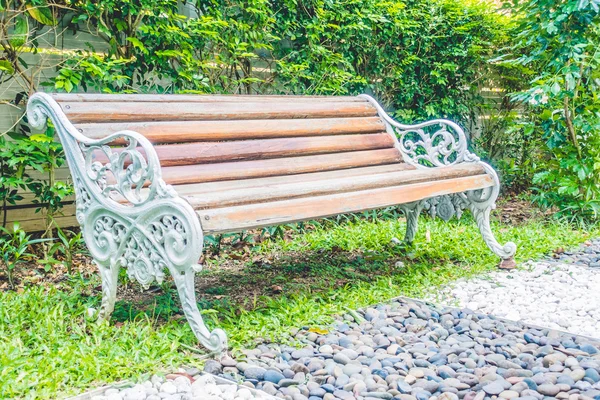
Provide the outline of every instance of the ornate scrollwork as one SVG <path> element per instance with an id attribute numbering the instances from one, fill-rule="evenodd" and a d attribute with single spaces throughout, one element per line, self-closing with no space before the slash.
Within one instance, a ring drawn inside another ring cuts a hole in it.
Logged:
<path id="1" fill-rule="evenodd" d="M 433 218 L 439 217 L 445 221 L 448 221 L 455 216 L 460 219 L 464 210 L 469 206 L 465 193 L 457 193 L 455 194 L 449 194 L 428 199 L 425 201 L 424 208 L 429 214 Z"/>
<path id="2" fill-rule="evenodd" d="M 479 157 L 468 151 L 466 135 L 461 127 L 452 121 L 441 119 L 437 119 L 414 125 L 401 124 L 391 118 L 375 100 L 367 95 L 360 95 L 375 106 L 380 116 L 386 123 L 390 132 L 396 140 L 396 146 L 403 156 L 404 161 L 419 168 L 425 168 L 447 166 L 465 162 L 474 162 L 479 161 Z"/>
<path id="3" fill-rule="evenodd" d="M 82 186 L 100 196 L 96 199 L 106 204 L 117 202 L 138 206 L 159 198 L 177 197 L 176 193 L 162 179 L 159 159 L 151 143 L 142 135 L 136 132 L 126 130 L 115 133 L 101 139 L 92 139 L 85 136 L 72 126 L 58 105 L 48 94 L 36 93 L 30 98 L 27 111 L 28 120 L 33 128 L 43 129 L 49 116 L 55 120 L 55 126 L 64 148 L 74 178 L 75 186 Z M 121 143 L 126 143 L 120 149 L 114 145 Z"/>
<path id="4" fill-rule="evenodd" d="M 64 148 L 73 179 L 76 192 L 76 215 L 89 251 L 99 268 L 103 284 L 103 296 L 100 317 L 107 318 L 114 308 L 119 267 L 126 268 L 129 276 L 147 288 L 154 280 L 161 282 L 165 276 L 164 270 L 168 269 L 173 277 L 180 294 L 183 310 L 196 336 L 203 345 L 212 351 L 222 351 L 226 346 L 226 335 L 220 330 L 208 331 L 202 320 L 195 298 L 193 273 L 200 269 L 198 265 L 203 245 L 203 234 L 197 215 L 188 202 L 178 196 L 171 186 L 167 185 L 162 179 L 159 160 L 151 143 L 141 134 L 131 131 L 121 131 L 98 140 L 88 138 L 81 134 L 69 121 L 58 104 L 48 94 L 36 93 L 30 98 L 27 112 L 31 127 L 42 129 L 48 118 L 52 119 Z M 126 143 L 122 148 L 110 147 L 120 143 Z"/>
<path id="5" fill-rule="evenodd" d="M 464 209 L 470 209 L 485 242 L 492 251 L 503 259 L 510 259 L 516 252 L 516 245 L 510 241 L 503 245 L 499 244 L 495 238 L 490 226 L 490 213 L 496 206 L 495 202 L 499 194 L 500 187 L 499 180 L 495 171 L 486 163 L 480 162 L 488 174 L 492 177 L 494 184 L 486 188 L 468 191 L 461 193 L 450 194 L 427 199 L 424 202 L 424 208 L 434 219 L 436 216 L 448 221 L 453 217 L 460 218 Z"/>
<path id="6" fill-rule="evenodd" d="M 188 250 L 192 250 L 201 246 L 202 234 L 197 232 L 190 222 L 184 218 L 188 217 L 170 205 L 163 204 L 161 208 L 152 210 L 150 218 L 147 214 L 142 214 L 135 218 L 128 216 L 118 215 L 110 211 L 97 208 L 88 213 L 84 225 L 84 231 L 90 252 L 98 262 L 104 262 L 110 260 L 127 269 L 128 275 L 147 287 L 154 281 L 162 282 L 165 276 L 164 270 L 168 269 L 177 274 L 198 261 Z M 145 220 L 143 225 L 140 220 Z"/>
<path id="7" fill-rule="evenodd" d="M 151 144 L 143 137 L 133 131 L 121 131 L 100 140 L 80 144 L 80 148 L 84 156 L 85 162 L 85 170 L 89 179 L 97 185 L 106 197 L 114 199 L 119 195 L 133 205 L 140 205 L 155 198 L 168 197 L 174 197 L 175 195 L 164 182 L 160 175 L 160 165 Z M 107 145 L 116 140 L 123 140 L 127 146 L 117 150 Z M 144 194 L 143 190 L 145 186 L 149 187 Z M 98 159 L 105 160 L 104 164 Z"/>

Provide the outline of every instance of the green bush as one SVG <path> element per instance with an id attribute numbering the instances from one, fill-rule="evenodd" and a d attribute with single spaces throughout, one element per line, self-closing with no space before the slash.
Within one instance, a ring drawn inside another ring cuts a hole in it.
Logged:
<path id="1" fill-rule="evenodd" d="M 315 1 L 297 3 L 292 0 L 275 1 L 277 35 L 283 38 L 275 52 L 279 67 L 278 76 L 283 86 L 300 93 L 341 94 L 366 92 L 373 94 L 389 108 L 396 111 L 396 116 L 405 122 L 435 117 L 449 117 L 463 121 L 473 116 L 479 90 L 478 83 L 484 84 L 489 69 L 486 60 L 507 38 L 509 19 L 499 14 L 487 3 L 464 0 L 414 0 L 400 1 L 354 0 L 341 2 Z"/>
<path id="2" fill-rule="evenodd" d="M 533 179 L 535 201 L 546 207 L 553 206 L 559 208 L 559 216 L 580 220 L 596 218 L 600 207 L 600 103 L 598 96 L 600 85 L 600 2 L 596 0 L 545 0 L 541 1 L 514 1 L 512 6 L 521 17 L 516 44 L 511 55 L 516 54 L 506 64 L 519 66 L 529 69 L 532 77 L 528 89 L 515 94 L 514 99 L 527 104 L 521 120 L 515 125 L 514 130 L 521 130 L 545 147 L 545 152 L 537 160 L 536 173 Z"/>
<path id="3" fill-rule="evenodd" d="M 299 3 L 287 0 L 215 1 L 195 5 L 198 18 L 182 17 L 175 0 L 150 0 L 143 2 L 124 0 L 86 1 L 74 1 L 72 5 L 78 14 L 73 23 L 85 20 L 111 45 L 106 57 L 82 54 L 68 63 L 55 82 L 56 89 L 70 91 L 79 85 L 83 90 L 160 92 L 243 93 L 346 94 L 371 93 L 405 121 L 445 116 L 464 121 L 471 117 L 478 91 L 478 83 L 483 81 L 489 68 L 485 61 L 507 38 L 508 18 L 497 13 L 487 4 L 465 0 L 352 1 L 339 2 L 311 1 Z"/>

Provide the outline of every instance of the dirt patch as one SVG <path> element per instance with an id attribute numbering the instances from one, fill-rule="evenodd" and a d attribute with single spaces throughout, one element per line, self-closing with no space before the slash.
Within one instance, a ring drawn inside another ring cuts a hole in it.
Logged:
<path id="1" fill-rule="evenodd" d="M 512 197 L 507 199 L 499 200 L 495 215 L 503 224 L 516 225 L 521 225 L 531 220 L 549 220 L 556 211 L 551 209 L 543 210 L 533 205 L 530 201 L 521 199 L 517 197 Z"/>

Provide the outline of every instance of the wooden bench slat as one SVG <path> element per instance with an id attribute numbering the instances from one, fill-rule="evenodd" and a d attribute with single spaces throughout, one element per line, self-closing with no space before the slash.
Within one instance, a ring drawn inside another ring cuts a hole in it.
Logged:
<path id="1" fill-rule="evenodd" d="M 294 119 L 317 118 L 358 117 L 371 117 L 377 115 L 377 111 L 371 104 L 364 102 L 321 102 L 317 100 L 313 102 L 274 102 L 267 105 L 257 102 L 204 103 L 199 104 L 179 102 L 157 103 L 105 102 L 71 102 L 60 103 L 62 109 L 72 123 L 87 122 L 165 121 L 171 120 L 234 120 L 257 119 Z"/>
<path id="2" fill-rule="evenodd" d="M 182 184 L 263 177 L 281 175 L 285 175 L 324 171 L 397 163 L 402 161 L 402 157 L 396 148 L 362 151 L 321 155 L 306 156 L 264 160 L 231 162 L 214 164 L 204 164 L 168 167 L 162 168 L 162 174 L 165 181 L 170 184 Z"/>
<path id="3" fill-rule="evenodd" d="M 211 182 L 175 185 L 174 188 L 180 196 L 193 195 L 218 191 L 232 190 L 251 189 L 258 187 L 268 187 L 285 183 L 301 184 L 308 182 L 345 178 L 354 176 L 359 177 L 365 175 L 412 170 L 417 169 L 413 166 L 406 163 L 396 163 L 390 164 L 321 172 L 315 172 L 291 175 L 273 176 L 262 178 L 255 178 L 217 182 Z"/>
<path id="4" fill-rule="evenodd" d="M 328 136 L 324 137 L 273 139 L 223 142 L 195 143 L 160 145 L 154 147 L 162 167 L 234 161 L 266 159 L 321 154 L 390 148 L 394 146 L 394 142 L 391 136 L 386 133 L 372 135 L 346 135 L 342 137 Z M 96 160 L 106 163 L 109 159 L 98 150 Z M 118 148 L 114 150 L 118 152 L 122 149 Z"/>
<path id="5" fill-rule="evenodd" d="M 488 174 L 473 176 L 374 189 L 355 192 L 303 198 L 214 209 L 202 210 L 198 212 L 203 231 L 208 234 L 231 232 L 248 229 L 326 217 L 343 213 L 357 212 L 385 207 L 441 195 L 488 187 L 494 184 L 493 179 Z"/>
<path id="6" fill-rule="evenodd" d="M 333 180 L 352 177 L 360 177 L 364 175 L 376 175 L 391 172 L 411 171 L 417 169 L 413 166 L 406 163 L 389 164 L 330 171 L 306 173 L 290 175 L 272 176 L 261 178 L 254 178 L 239 180 L 218 181 L 199 183 L 172 185 L 180 197 L 193 196 L 201 196 L 205 193 L 210 193 L 222 191 L 238 191 L 247 189 L 252 190 L 259 188 L 269 188 L 276 185 L 291 183 L 298 185 L 316 181 Z M 117 197 L 114 199 L 122 203 L 127 203 L 126 199 Z M 144 196 L 148 189 L 144 188 L 142 192 Z"/>
<path id="7" fill-rule="evenodd" d="M 114 123 L 95 123 L 75 124 L 82 134 L 90 138 L 99 139 L 122 130 L 130 130 L 135 131 L 143 135 L 153 143 L 178 143 L 200 141 L 211 141 L 261 139 L 287 137 L 297 137 L 371 133 L 382 132 L 386 127 L 379 117 L 367 117 L 363 118 L 351 117 L 349 118 L 294 119 L 284 120 L 249 120 L 215 121 L 185 121 Z"/>
<path id="8" fill-rule="evenodd" d="M 477 164 L 464 164 L 462 165 L 443 168 L 410 170 L 398 172 L 390 172 L 378 174 L 355 176 L 324 180 L 312 181 L 301 183 L 295 182 L 275 184 L 268 186 L 217 191 L 208 193 L 195 193 L 184 196 L 195 209 L 208 209 L 276 201 L 296 198 L 320 196 L 337 193 L 347 193 L 385 187 L 407 185 L 422 182 L 434 182 L 440 180 L 450 179 L 485 174 L 483 167 Z"/>
<path id="9" fill-rule="evenodd" d="M 218 102 L 264 102 L 262 103 L 288 101 L 293 103 L 302 102 L 326 101 L 333 102 L 365 102 L 368 100 L 355 96 L 317 96 L 295 95 L 207 95 L 185 94 L 165 94 L 161 95 L 153 94 L 108 94 L 86 93 L 53 93 L 49 94 L 59 103 L 66 102 L 157 102 L 161 103 L 172 102 L 190 102 L 195 103 Z"/>

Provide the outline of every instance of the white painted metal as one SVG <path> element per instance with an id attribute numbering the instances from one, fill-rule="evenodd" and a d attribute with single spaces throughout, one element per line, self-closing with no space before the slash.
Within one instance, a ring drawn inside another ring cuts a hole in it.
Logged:
<path id="1" fill-rule="evenodd" d="M 202 268 L 198 263 L 203 249 L 203 234 L 197 215 L 190 205 L 176 194 L 173 188 L 162 180 L 159 161 L 151 143 L 140 134 L 132 131 L 120 131 L 99 140 L 89 139 L 78 132 L 55 101 L 46 93 L 37 93 L 30 97 L 27 110 L 28 120 L 33 128 L 43 129 L 50 117 L 64 147 L 66 156 L 73 178 L 76 194 L 76 215 L 89 251 L 98 267 L 102 278 L 103 297 L 100 317 L 104 319 L 109 317 L 114 308 L 119 267 L 126 268 L 130 278 L 134 278 L 146 287 L 155 280 L 161 282 L 164 278 L 164 269 L 169 270 L 176 284 L 187 320 L 199 341 L 210 351 L 220 352 L 226 349 L 226 335 L 222 330 L 216 329 L 210 332 L 205 325 L 198 309 L 194 289 L 194 273 Z M 127 144 L 122 152 L 115 152 L 107 145 L 117 139 L 125 139 Z M 93 152 L 102 151 L 110 161 L 103 165 L 93 159 Z M 116 196 L 121 196 L 129 202 L 125 204 L 116 201 Z M 149 185 L 149 190 L 141 192 L 144 183 Z"/>
<path id="2" fill-rule="evenodd" d="M 225 333 L 219 329 L 209 331 L 202 319 L 196 300 L 194 286 L 194 274 L 202 268 L 197 264 L 203 249 L 203 234 L 197 215 L 188 202 L 178 196 L 174 189 L 162 180 L 160 163 L 152 144 L 141 134 L 131 131 L 120 131 L 98 140 L 85 137 L 71 123 L 58 104 L 46 93 L 37 93 L 30 97 L 27 110 L 28 120 L 33 128 L 43 129 L 50 118 L 64 147 L 76 192 L 76 216 L 91 255 L 98 266 L 102 278 L 103 296 L 100 317 L 104 319 L 109 317 L 114 308 L 119 268 L 126 268 L 130 278 L 135 279 L 146 287 L 154 281 L 162 282 L 166 268 L 173 276 L 187 320 L 200 343 L 212 352 L 226 351 L 227 341 Z M 445 120 L 435 120 L 416 125 L 402 125 L 390 118 L 376 101 L 363 94 L 375 106 L 386 124 L 406 162 L 420 168 L 442 167 L 464 162 L 479 162 L 493 178 L 496 185 L 485 189 L 465 192 L 445 198 L 428 199 L 399 206 L 406 212 L 408 223 L 406 239 L 411 242 L 416 232 L 418 215 L 424 206 L 446 219 L 468 207 L 473 213 L 485 241 L 492 251 L 504 259 L 511 258 L 517 247 L 510 242 L 502 246 L 495 239 L 489 226 L 489 216 L 499 192 L 499 180 L 493 169 L 467 150 L 467 142 L 463 130 L 455 123 Z M 126 145 L 117 153 L 108 145 L 117 139 L 125 139 Z M 93 154 L 103 152 L 108 162 L 103 164 L 95 160 Z M 423 128 L 437 125 L 442 127 L 429 136 Z M 127 203 L 119 202 L 117 198 L 126 199 Z"/>
<path id="3" fill-rule="evenodd" d="M 387 130 L 394 138 L 396 146 L 403 156 L 404 161 L 420 169 L 442 167 L 467 162 L 480 164 L 494 180 L 494 185 L 488 188 L 423 200 L 419 202 L 402 205 L 399 207 L 405 214 L 407 218 L 407 229 L 405 240 L 412 241 L 416 233 L 418 215 L 423 207 L 429 209 L 432 216 L 438 215 L 445 220 L 449 220 L 455 214 L 459 217 L 464 208 L 470 209 L 486 244 L 495 254 L 505 260 L 513 257 L 516 251 L 516 245 L 511 242 L 502 245 L 497 242 L 490 227 L 490 212 L 495 208 L 495 204 L 500 188 L 500 183 L 496 172 L 490 165 L 481 161 L 478 156 L 468 151 L 468 144 L 466 136 L 462 128 L 457 124 L 451 121 L 443 119 L 437 119 L 414 125 L 400 124 L 389 116 L 376 100 L 367 95 L 360 95 L 376 107 L 379 115 L 385 122 Z M 427 133 L 424 128 L 437 127 L 432 133 Z"/>

